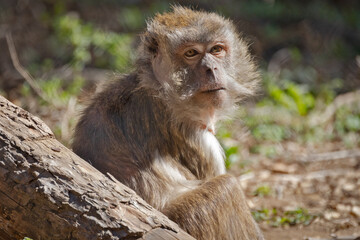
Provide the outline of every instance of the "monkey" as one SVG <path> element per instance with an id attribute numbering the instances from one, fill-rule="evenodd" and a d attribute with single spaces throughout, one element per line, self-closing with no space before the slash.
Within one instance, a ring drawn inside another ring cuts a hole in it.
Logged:
<path id="1" fill-rule="evenodd" d="M 226 173 L 223 150 L 215 136 L 215 123 L 226 117 L 235 110 L 239 102 L 255 93 L 259 80 L 259 74 L 253 59 L 249 54 L 248 45 L 239 34 L 231 21 L 217 14 L 175 5 L 169 12 L 155 15 L 147 24 L 147 28 L 141 35 L 134 71 L 107 84 L 91 98 L 90 102 L 84 110 L 76 126 L 72 145 L 74 152 L 104 173 L 109 173 L 127 186 L 131 188 L 152 206 L 165 214 L 196 239 L 251 240 L 264 238 L 248 207 L 238 179 Z"/>

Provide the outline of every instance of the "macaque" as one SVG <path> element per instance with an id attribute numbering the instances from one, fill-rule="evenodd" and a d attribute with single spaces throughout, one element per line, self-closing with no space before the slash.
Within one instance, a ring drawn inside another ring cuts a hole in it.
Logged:
<path id="1" fill-rule="evenodd" d="M 134 71 L 108 84 L 99 92 L 94 95 L 81 117 L 76 127 L 73 145 L 73 151 L 104 173 L 109 173 L 126 185 L 133 189 L 151 205 L 165 214 L 196 239 L 212 240 L 247 240 L 264 239 L 248 208 L 238 178 L 226 174 L 223 151 L 215 136 L 215 123 L 236 109 L 236 103 L 253 94 L 256 89 L 259 75 L 247 49 L 247 45 L 237 32 L 232 22 L 216 14 L 192 10 L 184 7 L 176 6 L 168 13 L 158 14 L 148 22 L 146 31 L 142 34 Z"/>

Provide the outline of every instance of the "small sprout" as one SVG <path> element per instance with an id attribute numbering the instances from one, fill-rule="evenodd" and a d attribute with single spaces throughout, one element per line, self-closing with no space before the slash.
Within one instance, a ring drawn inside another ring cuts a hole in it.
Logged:
<path id="1" fill-rule="evenodd" d="M 269 196 L 271 193 L 271 189 L 268 185 L 265 185 L 258 187 L 254 192 L 253 194 L 256 196 L 262 197 Z"/>
<path id="2" fill-rule="evenodd" d="M 287 217 L 287 222 L 291 225 L 301 224 L 308 225 L 311 223 L 315 216 L 314 215 L 310 215 L 306 209 L 301 208 L 297 208 L 296 210 L 291 211 L 287 211 L 283 214 Z"/>
<path id="3" fill-rule="evenodd" d="M 265 221 L 269 219 L 269 209 L 265 208 L 262 208 L 264 209 L 253 211 L 252 210 L 252 214 L 254 218 L 257 222 Z"/>
<path id="4" fill-rule="evenodd" d="M 271 212 L 269 209 L 264 208 L 264 209 L 253 211 L 252 214 L 254 218 L 257 222 L 266 221 L 270 226 L 274 227 L 278 227 L 286 225 L 288 225 L 292 226 L 300 224 L 304 225 L 308 225 L 314 220 L 316 216 L 314 215 L 309 214 L 307 210 L 302 208 L 298 208 L 294 210 L 290 211 L 286 211 L 282 214 L 280 214 L 276 208 L 273 208 Z"/>
<path id="5" fill-rule="evenodd" d="M 225 165 L 227 169 L 230 168 L 231 165 L 239 159 L 238 148 L 237 146 L 234 146 L 230 147 L 224 147 L 225 154 L 226 158 L 225 161 Z"/>

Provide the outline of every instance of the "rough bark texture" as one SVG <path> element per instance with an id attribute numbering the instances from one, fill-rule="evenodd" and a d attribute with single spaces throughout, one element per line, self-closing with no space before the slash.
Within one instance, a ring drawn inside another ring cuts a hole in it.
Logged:
<path id="1" fill-rule="evenodd" d="M 153 240 L 193 239 L 165 216 L 146 203 L 131 190 L 110 176 L 105 176 L 57 141 L 49 128 L 38 118 L 21 109 L 0 96 L 0 239 L 22 239 L 29 236 L 35 240 L 50 239 L 141 239 Z"/>

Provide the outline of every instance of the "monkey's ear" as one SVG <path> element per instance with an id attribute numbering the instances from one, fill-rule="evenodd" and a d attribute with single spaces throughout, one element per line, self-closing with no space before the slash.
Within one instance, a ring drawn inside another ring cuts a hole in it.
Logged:
<path id="1" fill-rule="evenodd" d="M 156 55 L 158 52 L 158 43 L 154 35 L 153 37 L 149 32 L 147 32 L 142 35 L 142 40 L 146 51 L 147 50 L 152 56 L 156 56 Z"/>

